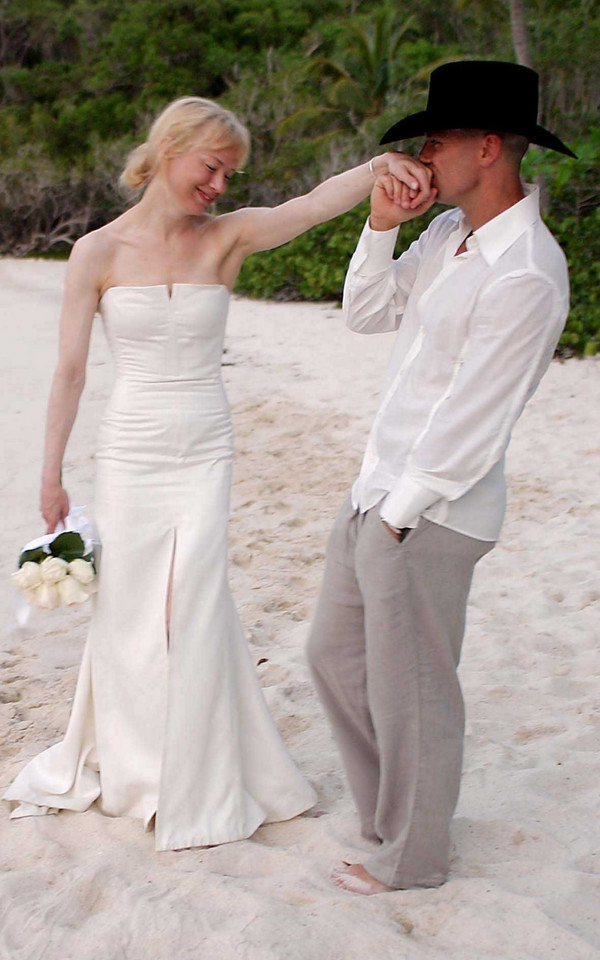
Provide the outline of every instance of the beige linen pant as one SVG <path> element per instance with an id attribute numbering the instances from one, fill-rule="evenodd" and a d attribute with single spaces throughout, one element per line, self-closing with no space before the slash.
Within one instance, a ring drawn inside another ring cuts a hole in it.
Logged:
<path id="1" fill-rule="evenodd" d="M 317 690 L 331 722 L 360 818 L 363 836 L 380 845 L 364 864 L 371 875 L 390 887 L 437 886 L 447 878 L 450 842 L 449 828 L 458 797 L 462 763 L 464 708 L 457 672 L 465 623 L 466 605 L 475 563 L 495 546 L 493 542 L 476 540 L 423 519 L 401 544 L 388 533 L 378 516 L 379 505 L 360 515 L 348 500 L 338 515 L 328 544 L 325 574 L 308 645 L 308 657 Z"/>

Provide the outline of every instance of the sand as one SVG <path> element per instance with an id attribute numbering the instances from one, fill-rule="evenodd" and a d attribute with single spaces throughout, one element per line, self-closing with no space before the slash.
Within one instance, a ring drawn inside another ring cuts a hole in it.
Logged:
<path id="1" fill-rule="evenodd" d="M 316 810 L 291 822 L 264 826 L 249 840 L 209 849 L 157 854 L 139 822 L 102 817 L 97 811 L 15 821 L 0 809 L 0 959 L 5 960 L 407 960 L 588 960 L 600 957 L 600 688 L 598 543 L 600 539 L 599 453 L 600 361 L 555 362 L 515 430 L 508 461 L 509 509 L 500 545 L 477 567 L 461 669 L 468 719 L 463 785 L 453 829 L 452 875 L 444 887 L 365 898 L 344 892 L 330 883 L 329 868 L 341 859 L 360 860 L 364 850 L 340 763 L 308 675 L 303 650 L 321 576 L 327 532 L 359 465 L 391 341 L 389 335 L 362 337 L 346 331 L 334 305 L 276 304 L 234 298 L 227 338 L 225 375 L 233 410 L 237 449 L 231 530 L 231 583 L 269 704 L 292 754 L 319 792 Z M 0 705 L 0 789 L 4 789 L 26 760 L 63 736 L 87 625 L 87 608 L 34 615 L 26 632 L 13 627 L 8 577 L 21 544 L 43 531 L 37 510 L 41 445 L 46 401 L 53 365 L 64 264 L 0 260 L 2 497 Z M 87 385 L 65 463 L 65 483 L 75 503 L 93 505 L 93 455 L 96 427 L 111 385 L 112 368 L 99 323 L 93 337 Z"/>

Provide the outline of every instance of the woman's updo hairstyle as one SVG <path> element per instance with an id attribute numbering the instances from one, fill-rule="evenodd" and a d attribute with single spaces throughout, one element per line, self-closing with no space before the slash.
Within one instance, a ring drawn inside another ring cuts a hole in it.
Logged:
<path id="1" fill-rule="evenodd" d="M 250 145 L 250 136 L 247 130 L 233 113 L 214 102 L 203 98 L 190 96 L 180 98 L 172 102 L 161 112 L 152 125 L 147 140 L 131 152 L 119 180 L 122 186 L 135 190 L 142 190 L 154 176 L 159 164 L 159 146 L 165 138 L 170 138 L 171 142 L 168 149 L 168 155 L 172 156 L 183 152 L 191 146 L 204 146 L 214 149 L 235 148 L 238 152 L 240 166 L 246 161 Z"/>

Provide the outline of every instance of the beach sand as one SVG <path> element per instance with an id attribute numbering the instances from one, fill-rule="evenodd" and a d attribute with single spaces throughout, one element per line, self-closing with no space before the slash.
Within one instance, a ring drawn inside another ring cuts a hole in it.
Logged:
<path id="1" fill-rule="evenodd" d="M 303 650 L 317 594 L 329 528 L 358 470 L 391 342 L 390 335 L 363 337 L 347 332 L 334 305 L 277 304 L 233 298 L 223 369 L 234 416 L 236 451 L 231 529 L 231 584 L 267 699 L 291 753 L 319 792 L 318 807 L 294 821 L 264 826 L 249 840 L 213 848 L 157 854 L 140 823 L 89 812 L 11 821 L 5 806 L 0 811 L 0 960 L 429 960 L 589 960 L 600 957 L 600 685 L 598 544 L 600 540 L 599 454 L 600 362 L 595 359 L 555 362 L 517 426 L 508 457 L 509 507 L 501 543 L 476 569 L 460 672 L 467 706 L 466 752 L 461 796 L 454 821 L 451 880 L 442 887 L 364 898 L 344 892 L 329 882 L 329 868 L 341 859 L 360 860 L 365 851 L 338 757 L 309 678 Z M 21 545 L 43 531 L 37 508 L 45 407 L 54 360 L 64 264 L 0 260 L 0 312 L 3 338 L 1 427 L 2 495 L 0 706 L 0 790 L 5 788 L 26 760 L 64 734 L 87 625 L 88 608 L 33 615 L 25 632 L 14 628 L 8 578 Z M 64 480 L 74 503 L 93 506 L 93 456 L 95 431 L 112 381 L 112 368 L 99 323 L 95 326 L 87 385 L 66 458 Z"/>

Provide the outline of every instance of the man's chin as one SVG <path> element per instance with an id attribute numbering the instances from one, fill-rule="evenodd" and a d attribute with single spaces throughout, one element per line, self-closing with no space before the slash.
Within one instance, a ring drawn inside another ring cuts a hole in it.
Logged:
<path id="1" fill-rule="evenodd" d="M 444 191 L 438 188 L 438 193 L 436 197 L 436 203 L 453 206 L 457 205 L 454 199 L 445 194 Z"/>

